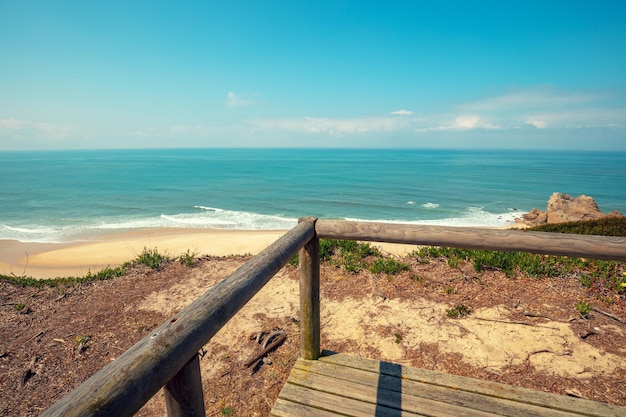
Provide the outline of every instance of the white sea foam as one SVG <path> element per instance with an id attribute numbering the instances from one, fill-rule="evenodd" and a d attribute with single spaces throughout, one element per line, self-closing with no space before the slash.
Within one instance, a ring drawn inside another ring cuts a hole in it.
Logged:
<path id="1" fill-rule="evenodd" d="M 520 211 L 509 211 L 505 213 L 491 213 L 484 211 L 482 207 L 468 207 L 464 213 L 457 217 L 426 220 L 375 220 L 369 219 L 347 218 L 344 220 L 352 221 L 375 222 L 398 224 L 433 225 L 442 226 L 471 227 L 483 226 L 496 227 L 508 226 L 515 223 L 515 218 L 521 217 L 524 212 Z"/>
<path id="2" fill-rule="evenodd" d="M 163 214 L 156 216 L 130 218 L 132 217 L 113 217 L 72 222 L 58 226 L 14 225 L 0 225 L 0 240 L 17 240 L 25 242 L 35 242 L 50 243 L 83 240 L 84 236 L 104 233 L 111 231 L 158 228 L 206 228 L 252 230 L 289 230 L 297 224 L 297 219 L 273 215 L 267 215 L 249 212 L 228 210 L 196 206 L 197 212 L 174 214 Z"/>
<path id="3" fill-rule="evenodd" d="M 0 239 L 17 240 L 27 242 L 42 242 L 49 243 L 82 240 L 84 236 L 102 233 L 109 231 L 155 228 L 202 228 L 256 230 L 285 230 L 294 227 L 297 223 L 297 219 L 275 215 L 269 215 L 250 212 L 229 210 L 200 206 L 195 206 L 196 211 L 190 213 L 170 214 L 162 214 L 157 216 L 133 218 L 121 217 L 93 220 L 89 222 L 75 222 L 68 224 L 46 226 L 28 225 L 0 225 Z M 514 223 L 514 219 L 525 213 L 512 208 L 503 213 L 491 213 L 486 211 L 481 207 L 468 207 L 463 213 L 456 217 L 425 220 L 399 219 L 374 219 L 346 218 L 346 220 L 400 224 L 432 225 L 469 227 L 474 226 L 506 226 Z"/>
<path id="4" fill-rule="evenodd" d="M 409 205 L 413 205 L 416 203 L 413 201 L 408 201 L 407 204 Z"/>
<path id="5" fill-rule="evenodd" d="M 434 209 L 439 207 L 440 205 L 436 203 L 428 202 L 423 204 L 422 203 L 421 207 L 430 209 Z"/>
<path id="6" fill-rule="evenodd" d="M 222 212 L 225 210 L 218 208 L 209 207 L 198 205 L 197 205 L 193 207 L 195 208 L 209 211 L 218 212 Z"/>
<path id="7" fill-rule="evenodd" d="M 186 214 L 172 215 L 165 215 L 163 214 L 160 216 L 162 220 L 173 223 L 177 226 L 188 227 L 219 227 L 224 226 L 224 227 L 237 225 L 237 221 L 224 220 L 217 218 L 206 218 L 193 215 Z"/>
<path id="8" fill-rule="evenodd" d="M 149 228 L 168 227 L 191 228 L 209 228 L 250 230 L 275 229 L 279 230 L 292 228 L 297 223 L 297 219 L 288 218 L 274 215 L 265 215 L 256 213 L 240 211 L 236 211 L 200 206 L 194 206 L 194 208 L 202 210 L 191 213 L 169 214 L 163 214 L 150 218 L 145 218 L 103 223 L 95 227 L 101 229 L 126 229 Z"/>
<path id="9" fill-rule="evenodd" d="M 5 240 L 16 240 L 24 242 L 54 243 L 62 240 L 63 236 L 67 233 L 67 229 L 62 227 L 56 228 L 48 226 L 41 226 L 33 225 L 28 227 L 20 226 L 0 225 L 0 239 Z"/>

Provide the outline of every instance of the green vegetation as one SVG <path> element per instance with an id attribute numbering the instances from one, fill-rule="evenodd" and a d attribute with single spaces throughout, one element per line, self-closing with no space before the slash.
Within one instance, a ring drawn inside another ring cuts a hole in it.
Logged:
<path id="1" fill-rule="evenodd" d="M 564 274 L 576 267 L 580 267 L 580 260 L 576 258 L 571 258 L 537 255 L 524 252 L 506 252 L 479 250 L 439 247 L 424 247 L 412 254 L 420 258 L 430 258 L 445 257 L 451 267 L 457 267 L 461 261 L 471 262 L 477 272 L 488 270 L 499 270 L 512 278 L 516 272 L 523 272 L 533 277 L 545 276 L 552 277 Z"/>
<path id="2" fill-rule="evenodd" d="M 383 273 L 389 275 L 395 275 L 401 272 L 411 270 L 409 265 L 391 258 L 378 258 L 370 265 L 369 270 L 373 273 Z"/>
<path id="3" fill-rule="evenodd" d="M 17 276 L 0 274 L 0 280 L 9 282 L 17 285 L 37 287 L 37 288 L 48 287 L 68 287 L 93 281 L 106 280 L 125 275 L 132 265 L 146 265 L 153 269 L 158 269 L 165 262 L 169 260 L 167 256 L 158 252 L 156 248 L 151 250 L 144 248 L 144 251 L 133 260 L 116 267 L 107 267 L 95 273 L 88 271 L 87 275 L 76 277 L 62 277 L 39 279 L 27 276 Z M 182 255 L 183 256 L 186 260 L 187 255 Z"/>
<path id="4" fill-rule="evenodd" d="M 26 307 L 26 304 L 24 303 L 19 303 L 14 305 L 14 310 L 19 312 L 23 311 Z"/>
<path id="5" fill-rule="evenodd" d="M 378 250 L 367 243 L 360 243 L 355 241 L 345 240 L 334 240 L 320 239 L 320 262 L 329 262 L 338 267 L 343 267 L 347 272 L 357 273 L 368 266 L 367 258 L 375 257 L 382 258 L 382 254 Z M 296 267 L 298 266 L 299 256 L 296 255 L 289 260 L 289 265 Z"/>
<path id="6" fill-rule="evenodd" d="M 299 265 L 299 254 L 295 254 L 288 262 L 288 264 L 293 267 L 296 267 L 296 269 Z"/>
<path id="7" fill-rule="evenodd" d="M 361 260 L 371 256 L 381 256 L 381 253 L 375 248 L 368 243 L 361 243 L 349 240 L 330 240 L 322 239 L 320 242 L 320 259 L 323 261 L 331 260 L 337 257 L 342 258 L 352 258 L 356 260 Z"/>
<path id="8" fill-rule="evenodd" d="M 527 230 L 534 231 L 564 233 L 590 235 L 613 236 L 626 237 L 626 218 L 614 217 L 606 217 L 598 220 L 572 222 L 555 224 L 548 224 L 535 227 Z"/>
<path id="9" fill-rule="evenodd" d="M 572 274 L 578 276 L 581 285 L 587 288 L 607 289 L 622 294 L 626 294 L 626 266 L 624 262 L 555 256 L 540 255 L 523 252 L 505 252 L 438 247 L 425 247 L 413 253 L 421 263 L 427 263 L 430 259 L 444 257 L 450 266 L 457 268 L 462 261 L 471 263 L 477 272 L 488 270 L 500 270 L 510 277 L 514 277 L 519 273 L 538 278 L 547 277 L 564 277 Z M 564 233 L 591 234 L 610 236 L 626 236 L 626 218 L 606 218 L 601 220 L 544 225 L 528 230 Z"/>
<path id="10" fill-rule="evenodd" d="M 592 304 L 584 302 L 583 300 L 579 300 L 579 301 L 576 306 L 576 310 L 584 317 L 586 317 L 592 310 Z"/>
<path id="11" fill-rule="evenodd" d="M 186 253 L 181 255 L 180 255 L 178 259 L 181 264 L 187 267 L 192 267 L 195 262 L 196 258 L 198 254 L 196 252 L 192 252 L 188 249 Z"/>
<path id="12" fill-rule="evenodd" d="M 91 335 L 81 335 L 76 337 L 75 341 L 77 345 L 83 345 L 90 341 L 91 339 Z"/>
<path id="13" fill-rule="evenodd" d="M 224 416 L 231 416 L 233 415 L 233 411 L 232 407 L 225 407 L 221 409 L 221 414 Z"/>
<path id="14" fill-rule="evenodd" d="M 160 269 L 161 265 L 170 259 L 166 254 L 163 254 L 158 251 L 157 248 L 151 249 L 144 247 L 143 251 L 139 254 L 135 261 L 135 263 L 147 266 L 152 269 L 156 270 Z"/>
<path id="15" fill-rule="evenodd" d="M 72 286 L 78 284 L 98 280 L 105 280 L 124 275 L 131 264 L 127 262 L 121 266 L 113 268 L 108 267 L 94 274 L 89 271 L 85 276 L 79 277 L 62 277 L 43 279 L 38 279 L 26 276 L 20 276 L 0 275 L 0 280 L 7 281 L 18 285 L 27 286 L 31 286 L 39 288 L 46 287 Z"/>
<path id="16" fill-rule="evenodd" d="M 413 280 L 422 285 L 426 283 L 427 280 L 426 277 L 416 274 L 411 274 L 409 278 L 412 280 Z"/>
<path id="17" fill-rule="evenodd" d="M 446 257 L 449 265 L 457 265 L 462 261 L 470 262 L 478 273 L 487 270 L 500 270 L 510 277 L 515 277 L 517 273 L 523 273 L 530 277 L 562 277 L 571 274 L 577 274 L 582 285 L 588 288 L 597 285 L 626 293 L 626 285 L 621 285 L 626 281 L 623 262 L 603 260 L 593 260 L 580 258 L 540 255 L 523 252 L 505 252 L 438 247 L 424 247 L 412 254 L 420 258 L 431 258 Z"/>
<path id="18" fill-rule="evenodd" d="M 463 304 L 460 304 L 450 309 L 446 310 L 446 313 L 449 318 L 459 318 L 467 316 L 471 314 L 472 313 L 472 309 L 470 307 Z"/>

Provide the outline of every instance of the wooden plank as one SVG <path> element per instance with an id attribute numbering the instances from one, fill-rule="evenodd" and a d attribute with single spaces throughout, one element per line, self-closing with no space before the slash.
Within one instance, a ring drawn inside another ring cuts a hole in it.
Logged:
<path id="1" fill-rule="evenodd" d="M 343 379 L 344 375 L 326 376 L 298 369 L 293 369 L 288 382 L 299 387 L 302 391 L 302 396 L 307 396 L 312 391 L 337 396 L 336 401 L 343 402 L 346 398 L 391 409 L 396 409 L 418 415 L 433 415 L 445 417 L 455 417 L 461 415 L 472 417 L 493 417 L 499 415 L 488 411 L 467 407 L 466 404 L 458 405 L 415 395 L 406 389 L 407 382 L 397 377 L 393 384 L 388 380 L 379 384 L 377 380 L 369 384 L 361 380 L 351 380 Z M 518 406 L 517 414 L 510 415 L 528 415 L 521 412 Z M 449 400 L 450 395 L 443 398 Z M 336 372 L 340 373 L 341 369 Z"/>
<path id="2" fill-rule="evenodd" d="M 206 417 L 204 405 L 203 391 L 200 368 L 199 355 L 195 354 L 191 360 L 171 379 L 166 384 L 164 388 L 165 400 L 168 417 Z"/>
<path id="3" fill-rule="evenodd" d="M 370 241 L 420 245 L 441 246 L 474 249 L 505 251 L 521 251 L 533 253 L 626 261 L 626 238 L 538 232 L 528 232 L 516 230 L 505 230 L 474 228 L 394 224 L 370 222 L 358 222 L 319 220 L 314 224 L 318 238 Z"/>
<path id="4" fill-rule="evenodd" d="M 319 409 L 335 413 L 340 415 L 358 417 L 385 416 L 389 417 L 410 416 L 421 415 L 413 413 L 375 404 L 370 402 L 363 402 L 355 399 L 343 397 L 327 393 L 301 387 L 288 383 L 287 382 L 281 391 L 279 398 L 295 403 L 301 404 L 313 409 Z M 307 416 L 308 412 L 301 415 Z"/>
<path id="5" fill-rule="evenodd" d="M 299 283 L 300 300 L 301 322 L 301 357 L 308 359 L 317 359 L 320 354 L 320 273 L 319 246 L 319 240 L 314 236 L 300 251 L 299 256 L 299 270 L 300 274 Z M 312 218 L 307 219 L 300 219 L 300 221 L 310 220 L 314 224 L 317 219 Z"/>
<path id="6" fill-rule="evenodd" d="M 252 298 L 315 234 L 313 222 L 305 221 L 300 223 L 217 285 L 159 327 L 81 385 L 41 414 L 45 417 L 55 416 L 131 416 L 177 373 L 224 324 Z"/>
<path id="7" fill-rule="evenodd" d="M 619 406 L 595 401 L 542 392 L 530 389 L 477 379 L 421 369 L 402 366 L 402 379 L 438 386 L 461 392 L 474 393 L 489 397 L 504 399 L 524 404 L 530 404 L 545 408 L 583 415 L 604 417 L 609 416 L 621 416 L 626 417 L 626 407 Z M 379 361 L 364 358 L 360 358 L 349 355 L 324 351 L 315 366 L 321 369 L 323 363 L 351 368 L 377 374 L 380 369 Z M 332 368 L 331 372 L 337 372 L 336 368 Z M 307 361 L 298 361 L 303 364 Z"/>
<path id="8" fill-rule="evenodd" d="M 429 384 L 408 379 L 404 376 L 392 376 L 365 371 L 333 364 L 324 363 L 320 361 L 299 361 L 295 366 L 289 379 L 291 383 L 327 392 L 333 392 L 337 389 L 337 394 L 346 396 L 345 391 L 356 390 L 363 395 L 370 395 L 380 401 L 383 395 L 395 397 L 386 391 L 398 391 L 395 395 L 397 399 L 401 393 L 402 402 L 402 408 L 414 412 L 419 412 L 425 403 L 438 404 L 437 408 L 433 406 L 430 411 L 439 415 L 446 415 L 450 412 L 454 415 L 464 415 L 472 412 L 478 415 L 499 415 L 533 417 L 563 417 L 572 416 L 571 412 L 564 412 L 524 403 Z"/>
<path id="9" fill-rule="evenodd" d="M 335 417 L 339 414 L 335 411 L 331 411 L 313 408 L 305 405 L 289 401 L 289 400 L 278 398 L 269 416 L 280 417 L 300 417 L 304 416 L 309 417 Z"/>

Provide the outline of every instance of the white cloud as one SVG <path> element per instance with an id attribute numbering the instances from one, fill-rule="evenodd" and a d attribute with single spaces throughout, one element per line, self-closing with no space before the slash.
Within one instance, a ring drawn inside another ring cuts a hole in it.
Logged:
<path id="1" fill-rule="evenodd" d="M 66 138 L 78 129 L 72 126 L 54 124 L 39 122 L 33 122 L 9 118 L 11 119 L 0 119 L 0 131 L 7 133 L 15 134 L 19 135 L 24 134 L 33 134 L 39 137 L 47 138 L 60 139 Z"/>
<path id="2" fill-rule="evenodd" d="M 472 119 L 465 119 L 461 115 L 457 121 L 457 125 L 469 128 L 477 127 L 515 129 L 530 125 L 534 126 L 539 129 L 617 127 L 626 127 L 626 108 L 617 106 L 611 101 L 612 97 L 592 92 L 568 91 L 558 89 L 551 86 L 542 86 L 523 90 L 519 89 L 512 92 L 468 103 L 458 105 L 457 109 L 462 113 L 478 114 L 481 120 L 498 121 L 493 126 L 476 124 L 472 124 Z"/>
<path id="3" fill-rule="evenodd" d="M 541 86 L 527 89 L 517 89 L 511 92 L 477 101 L 463 104 L 458 107 L 464 110 L 477 111 L 494 111 L 530 109 L 553 107 L 571 106 L 589 103 L 605 98 L 599 94 L 591 93 L 573 92 L 560 90 L 552 86 Z"/>
<path id="4" fill-rule="evenodd" d="M 423 133 L 439 131 L 500 130 L 519 129 L 529 125 L 539 129 L 587 128 L 592 127 L 610 128 L 626 127 L 626 108 L 606 106 L 605 97 L 595 93 L 571 92 L 557 89 L 550 86 L 541 86 L 524 90 L 519 89 L 512 92 L 487 98 L 483 100 L 460 104 L 438 113 L 415 115 L 412 110 L 400 109 L 385 115 L 376 115 L 347 118 L 311 117 L 272 119 L 259 119 L 252 122 L 252 127 L 264 131 L 284 131 L 315 134 L 357 134 L 369 132 L 411 132 Z"/>
<path id="5" fill-rule="evenodd" d="M 10 118 L 12 119 L 0 119 L 0 129 L 16 129 L 24 126 L 26 122 L 25 122 L 21 120 L 14 119 Z"/>
<path id="6" fill-rule="evenodd" d="M 426 126 L 417 130 L 419 131 L 446 130 L 459 130 L 482 129 L 499 129 L 499 126 L 491 122 L 485 120 L 481 117 L 477 115 L 462 115 L 455 118 L 451 121 L 445 122 L 435 127 Z"/>
<path id="7" fill-rule="evenodd" d="M 541 112 L 535 112 L 528 115 L 524 122 L 535 126 L 538 128 L 565 128 L 569 129 L 576 128 L 615 128 L 626 127 L 626 108 L 608 108 L 600 106 L 587 106 L 582 108 L 570 108 L 554 109 Z"/>
<path id="8" fill-rule="evenodd" d="M 234 91 L 230 91 L 227 93 L 226 104 L 230 107 L 242 107 L 251 105 L 256 103 L 253 101 L 242 98 L 233 92 Z"/>
<path id="9" fill-rule="evenodd" d="M 548 125 L 546 121 L 537 119 L 530 119 L 525 122 L 525 123 L 533 126 L 539 129 L 543 129 L 547 127 Z"/>
<path id="10" fill-rule="evenodd" d="M 405 115 L 409 116 L 413 114 L 413 111 L 403 109 L 401 110 L 394 111 L 389 114 L 393 115 Z"/>
<path id="11" fill-rule="evenodd" d="M 387 132 L 405 129 L 409 128 L 415 121 L 407 118 L 372 116 L 370 117 L 361 117 L 345 119 L 335 119 L 323 117 L 310 117 L 287 119 L 264 119 L 254 121 L 256 127 L 262 130 L 271 130 L 275 129 L 282 130 L 306 133 L 323 134 L 354 134 L 381 131 Z"/>

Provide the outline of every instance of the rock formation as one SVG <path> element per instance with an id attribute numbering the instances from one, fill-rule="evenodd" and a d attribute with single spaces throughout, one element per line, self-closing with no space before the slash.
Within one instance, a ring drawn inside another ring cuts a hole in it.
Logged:
<path id="1" fill-rule="evenodd" d="M 594 220 L 609 216 L 614 217 L 624 217 L 620 212 L 614 211 L 606 214 L 601 212 L 597 204 L 593 198 L 588 196 L 582 195 L 575 198 L 567 194 L 561 193 L 553 193 L 548 202 L 546 213 L 534 208 L 520 219 L 516 219 L 516 222 L 530 226 L 535 226 L 548 223 L 549 224 L 589 220 Z"/>

